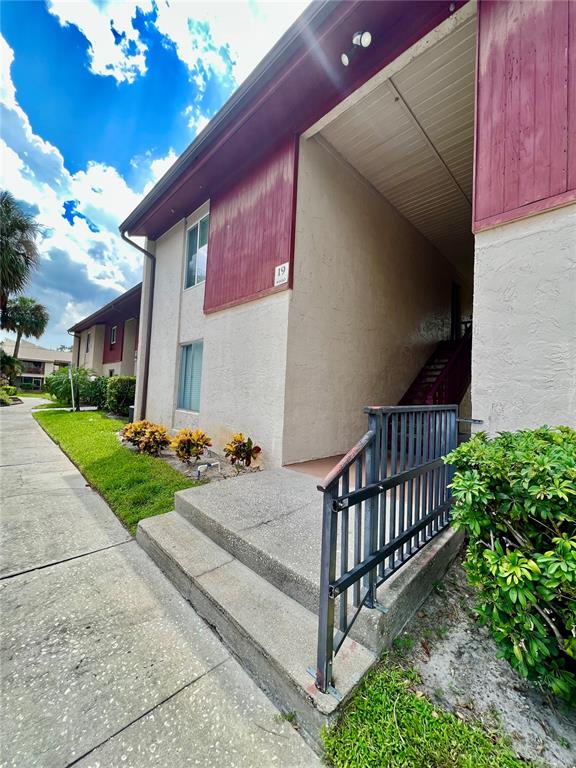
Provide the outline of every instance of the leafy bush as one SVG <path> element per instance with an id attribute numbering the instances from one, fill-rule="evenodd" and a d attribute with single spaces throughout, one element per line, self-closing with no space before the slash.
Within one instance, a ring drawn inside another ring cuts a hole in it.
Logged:
<path id="1" fill-rule="evenodd" d="M 0 388 L 0 390 L 9 396 L 16 396 L 17 394 L 17 387 L 8 385 L 5 385 Z"/>
<path id="2" fill-rule="evenodd" d="M 47 392 L 58 401 L 67 405 L 72 405 L 72 398 L 69 373 L 68 367 L 63 367 L 45 377 L 44 387 Z M 88 405 L 92 404 L 91 398 L 94 375 L 92 371 L 82 368 L 72 368 L 72 374 L 74 390 L 74 395 L 76 406 L 80 403 Z"/>
<path id="3" fill-rule="evenodd" d="M 251 438 L 246 438 L 243 433 L 238 433 L 233 435 L 232 440 L 224 446 L 224 454 L 230 461 L 233 466 L 237 463 L 242 464 L 246 467 L 250 466 L 252 462 L 262 450 L 258 445 L 254 445 Z"/>
<path id="4" fill-rule="evenodd" d="M 452 486 L 454 499 L 453 526 L 467 530 L 469 540 L 465 564 L 470 580 L 479 590 L 479 613 L 482 621 L 489 625 L 502 654 L 522 676 L 533 679 L 569 701 L 576 703 L 576 432 L 568 427 L 545 428 L 502 434 L 492 440 L 480 433 L 445 458 L 456 470 Z"/>
<path id="5" fill-rule="evenodd" d="M 183 463 L 187 464 L 191 463 L 192 459 L 196 462 L 208 447 L 212 446 L 212 441 L 203 430 L 199 429 L 194 430 L 187 428 L 182 428 L 176 435 L 171 442 L 171 446 L 177 456 Z"/>
<path id="6" fill-rule="evenodd" d="M 108 378 L 107 391 L 106 407 L 111 413 L 127 416 L 129 412 L 129 407 L 134 404 L 135 396 L 135 388 L 136 378 L 133 376 L 113 376 Z"/>
<path id="7" fill-rule="evenodd" d="M 93 378 L 88 384 L 86 394 L 88 400 L 87 404 L 94 406 L 100 410 L 105 410 L 107 398 L 107 390 L 109 378 L 105 376 L 98 376 Z"/>
<path id="8" fill-rule="evenodd" d="M 12 401 L 10 396 L 6 391 L 5 393 L 4 388 L 3 388 L 1 389 L 0 390 L 0 407 L 11 405 Z"/>
<path id="9" fill-rule="evenodd" d="M 123 439 L 138 447 L 141 452 L 156 456 L 165 448 L 170 444 L 171 440 L 169 433 L 163 425 L 155 424 L 147 420 L 142 420 L 126 425 L 123 429 L 121 433 Z"/>

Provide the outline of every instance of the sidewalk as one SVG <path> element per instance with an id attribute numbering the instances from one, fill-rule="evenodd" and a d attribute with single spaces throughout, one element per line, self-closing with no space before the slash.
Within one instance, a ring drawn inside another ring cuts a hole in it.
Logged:
<path id="1" fill-rule="evenodd" d="M 321 763 L 209 629 L 149 559 L 71 463 L 36 424 L 29 411 L 38 401 L 27 398 L 25 403 L 0 409 L 0 572 L 1 674 L 0 765 L 4 768 L 58 767 L 105 768 L 178 768 L 182 766 L 268 768 L 313 768 Z"/>

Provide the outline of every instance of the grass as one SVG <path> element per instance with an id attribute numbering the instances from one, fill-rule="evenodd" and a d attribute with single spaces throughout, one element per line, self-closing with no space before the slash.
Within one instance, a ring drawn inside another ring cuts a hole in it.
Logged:
<path id="1" fill-rule="evenodd" d="M 145 518 L 167 512 L 174 508 L 174 492 L 197 485 L 160 459 L 129 451 L 119 443 L 115 433 L 125 425 L 122 421 L 110 418 L 99 412 L 46 411 L 34 411 L 34 417 L 40 425 L 63 450 L 76 465 L 90 484 L 103 496 L 113 511 L 129 530 L 134 534 L 138 522 Z"/>
<path id="2" fill-rule="evenodd" d="M 414 670 L 406 669 L 389 657 L 385 657 L 382 663 L 364 679 L 337 725 L 324 733 L 324 745 L 327 757 L 334 768 L 527 768 L 527 763 L 519 759 L 500 736 L 489 734 L 480 727 L 462 721 L 450 713 L 438 709 L 417 690 L 418 676 Z"/>
<path id="3" fill-rule="evenodd" d="M 69 404 L 56 401 L 51 402 L 39 404 L 34 410 L 48 409 L 61 408 L 66 408 L 70 409 L 71 407 Z"/>
<path id="4" fill-rule="evenodd" d="M 40 391 L 22 390 L 17 390 L 17 396 L 21 398 L 25 398 L 29 397 L 49 399 L 51 396 L 45 394 Z"/>

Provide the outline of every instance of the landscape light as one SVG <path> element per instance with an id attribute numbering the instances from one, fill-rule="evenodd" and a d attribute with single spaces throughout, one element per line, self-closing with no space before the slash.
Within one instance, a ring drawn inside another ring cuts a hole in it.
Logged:
<path id="1" fill-rule="evenodd" d="M 372 41 L 371 33 L 367 31 L 359 31 L 354 34 L 352 38 L 352 47 L 346 52 L 341 54 L 341 61 L 344 66 L 348 66 L 350 63 L 353 57 L 359 48 L 365 48 L 369 47 Z"/>

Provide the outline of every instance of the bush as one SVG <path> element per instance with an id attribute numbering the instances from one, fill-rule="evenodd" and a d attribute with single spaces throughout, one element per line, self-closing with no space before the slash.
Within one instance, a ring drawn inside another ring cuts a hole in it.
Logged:
<path id="1" fill-rule="evenodd" d="M 576 704 L 576 432 L 568 427 L 544 428 L 503 434 L 492 440 L 481 433 L 454 451 L 445 459 L 457 469 L 452 484 L 454 499 L 453 526 L 467 530 L 469 540 L 465 564 L 470 580 L 479 590 L 479 613 L 482 622 L 489 625 L 502 654 L 522 676 L 535 681 Z"/>
<path id="2" fill-rule="evenodd" d="M 194 430 L 187 428 L 183 428 L 176 434 L 171 443 L 171 447 L 174 451 L 176 455 L 183 463 L 187 464 L 191 463 L 192 459 L 196 462 L 208 447 L 212 446 L 212 441 L 203 430 L 199 429 Z"/>
<path id="3" fill-rule="evenodd" d="M 66 405 L 72 405 L 72 398 L 69 371 L 68 367 L 63 367 L 45 377 L 44 388 L 53 398 Z M 79 404 L 92 405 L 91 401 L 94 373 L 88 369 L 80 368 L 72 368 L 75 404 Z"/>
<path id="4" fill-rule="evenodd" d="M 128 416 L 130 406 L 134 404 L 135 396 L 135 388 L 136 378 L 133 376 L 113 376 L 108 378 L 107 389 L 106 407 L 111 413 Z"/>
<path id="5" fill-rule="evenodd" d="M 10 396 L 6 391 L 5 393 L 4 388 L 3 388 L 1 389 L 0 390 L 0 407 L 11 405 L 12 401 Z"/>
<path id="6" fill-rule="evenodd" d="M 17 394 L 17 387 L 8 385 L 5 385 L 0 388 L 0 390 L 9 396 L 16 396 Z"/>
<path id="7" fill-rule="evenodd" d="M 155 424 L 147 420 L 142 420 L 126 425 L 123 429 L 121 433 L 123 439 L 138 447 L 141 452 L 156 456 L 165 448 L 170 444 L 171 440 L 169 433 L 163 425 Z"/>
<path id="8" fill-rule="evenodd" d="M 98 376 L 89 381 L 86 390 L 87 404 L 94 406 L 99 410 L 105 410 L 107 398 L 107 390 L 109 378 L 105 376 Z"/>
<path id="9" fill-rule="evenodd" d="M 238 433 L 233 436 L 231 441 L 224 446 L 224 454 L 230 461 L 233 466 L 237 463 L 242 464 L 246 467 L 250 466 L 252 462 L 258 455 L 261 451 L 260 447 L 253 444 L 252 438 L 245 438 L 244 433 Z"/>

